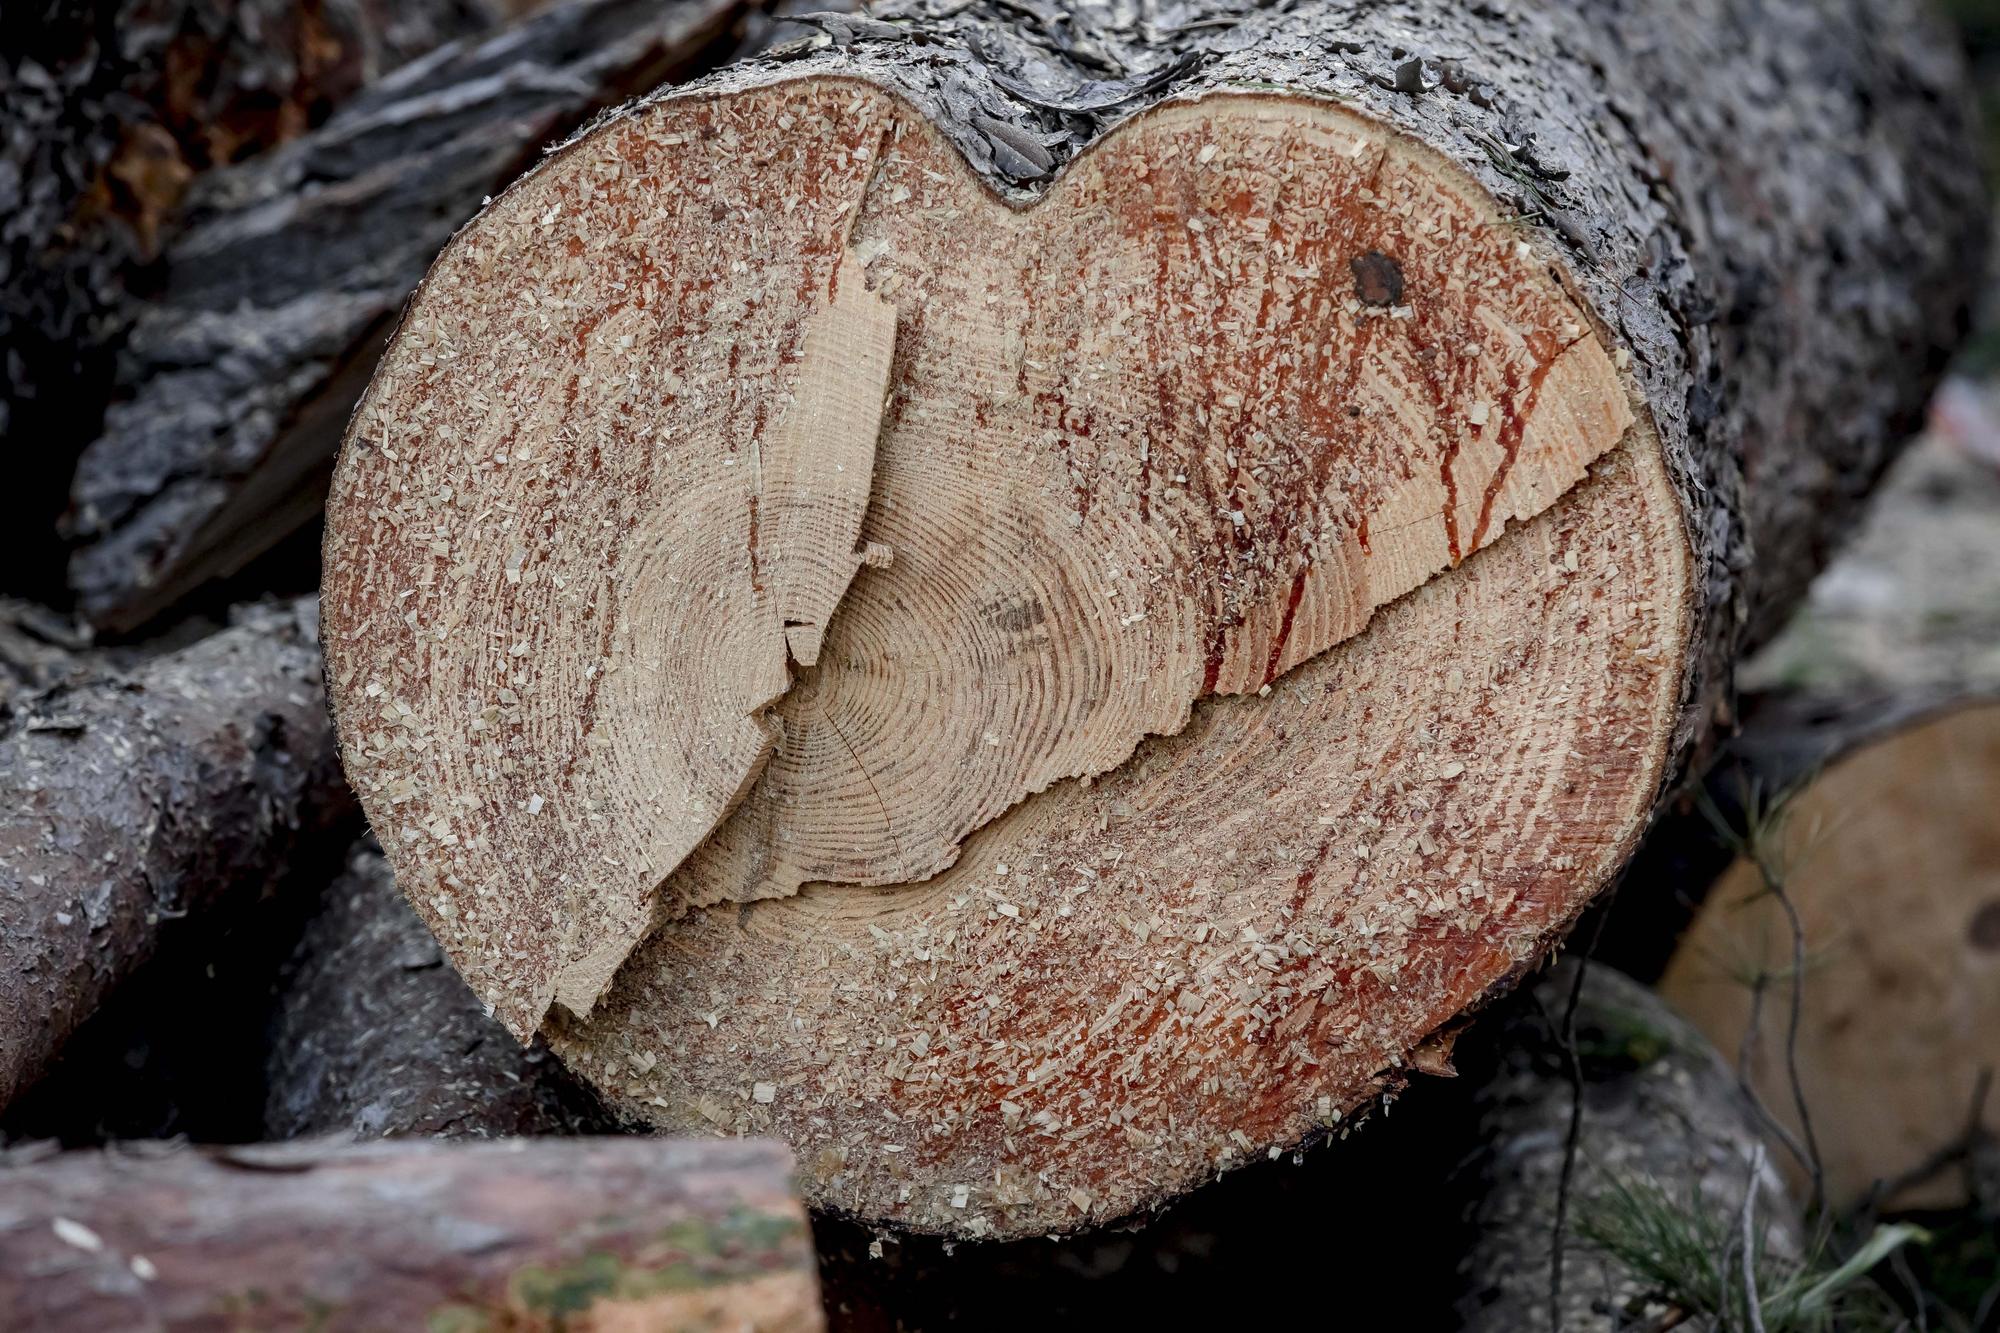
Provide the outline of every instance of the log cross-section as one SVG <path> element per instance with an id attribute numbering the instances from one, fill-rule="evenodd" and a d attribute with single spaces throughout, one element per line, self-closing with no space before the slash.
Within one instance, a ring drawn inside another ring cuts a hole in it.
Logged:
<path id="1" fill-rule="evenodd" d="M 904 5 L 818 22 L 824 38 L 629 107 L 551 155 L 451 243 L 416 297 L 356 417 L 334 486 L 325 556 L 329 671 L 348 764 L 401 885 L 473 987 L 519 1035 L 536 1030 L 621 1106 L 661 1126 L 775 1132 L 799 1145 L 815 1201 L 938 1231 L 1023 1235 L 1130 1212 L 1244 1157 L 1296 1142 L 1390 1085 L 1423 1039 L 1543 953 L 1626 858 L 1675 764 L 1704 733 L 1734 654 L 1798 588 L 1916 409 L 1960 321 L 1979 229 L 1959 70 L 1914 8 L 1800 0 L 1461 7 L 1430 0 L 1189 7 Z"/>
<path id="2" fill-rule="evenodd" d="M 502 883 L 512 860 L 562 891 L 569 957 L 460 958 L 523 1033 L 556 997 L 581 1014 L 637 939 L 629 907 L 667 881 L 662 909 L 791 895 L 804 882 L 879 884 L 927 878 L 951 866 L 964 838 L 1053 782 L 1110 772 L 1147 736 L 1179 733 L 1204 695 L 1254 692 L 1361 629 L 1374 611 L 1554 501 L 1635 422 L 1610 349 L 1539 256 L 1468 179 L 1430 153 L 1334 106 L 1242 94 L 1160 109 L 1098 145 L 1046 198 L 1020 210 L 994 199 L 929 123 L 865 83 L 813 78 L 740 99 L 685 97 L 615 128 L 601 151 L 632 170 L 716 176 L 726 215 L 693 199 L 639 242 L 616 221 L 642 205 L 635 190 L 587 182 L 592 158 L 536 175 L 446 255 L 357 420 L 339 504 L 423 516 L 455 460 L 400 440 L 445 414 L 486 504 L 538 505 L 554 477 L 597 519 L 503 537 L 498 523 L 458 544 L 415 615 L 444 616 L 421 690 L 455 697 L 469 682 L 444 666 L 479 645 L 473 687 L 536 697 L 589 725 L 580 757 L 541 742 L 507 766 L 479 759 L 510 736 L 472 711 L 419 708 L 433 743 L 351 755 L 364 788 L 416 777 L 414 805 L 495 830 L 489 841 L 423 835 L 427 864 L 475 887 Z M 519 466 L 521 421 L 484 410 L 531 351 L 554 448 Z M 757 256 L 738 317 L 705 339 L 640 307 L 686 308 L 742 263 Z M 355 609 L 392 603 L 409 566 L 388 560 L 332 570 Z M 865 532 L 895 558 L 849 587 L 871 471 L 880 497 Z M 624 255 L 639 243 L 683 258 L 623 300 Z M 541 904 L 524 894 L 461 919 L 468 930 L 517 930 Z M 566 683 L 549 655 L 609 631 L 613 652 Z M 601 424 L 564 435 L 568 388 L 589 378 Z M 897 306 L 909 327 L 887 423 L 878 423 Z M 335 660 L 388 688 L 373 637 Z M 774 617 L 804 674 L 792 691 L 768 642 Z M 593 312 L 568 333 L 537 313 L 545 305 Z M 774 740 L 753 716 L 774 701 L 785 741 L 763 766 Z M 561 286 L 505 298 L 511 272 Z M 1396 276 L 1382 285 L 1350 268 L 1356 254 Z M 434 547 L 440 527 L 416 521 L 403 540 Z M 767 342 L 783 349 L 765 368 L 745 364 Z M 849 164 L 823 185 L 816 159 Z M 778 137 L 745 155 L 762 124 Z"/>

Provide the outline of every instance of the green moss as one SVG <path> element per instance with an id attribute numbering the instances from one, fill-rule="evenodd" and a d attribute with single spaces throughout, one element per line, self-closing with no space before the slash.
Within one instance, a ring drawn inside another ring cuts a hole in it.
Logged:
<path id="1" fill-rule="evenodd" d="M 507 1281 L 503 1300 L 487 1306 L 461 1301 L 440 1306 L 427 1317 L 427 1333 L 493 1333 L 510 1326 L 509 1310 L 544 1318 L 560 1329 L 569 1317 L 582 1314 L 600 1302 L 641 1300 L 672 1292 L 694 1290 L 738 1280 L 742 1273 L 726 1261 L 736 1255 L 769 1253 L 806 1239 L 802 1219 L 737 1207 L 717 1221 L 690 1219 L 675 1223 L 657 1234 L 655 1252 L 664 1252 L 660 1262 L 643 1262 L 596 1249 L 564 1262 L 522 1265 Z M 627 1233 L 630 1225 L 616 1218 L 599 1219 L 599 1235 Z"/>
<path id="2" fill-rule="evenodd" d="M 1644 1012 L 1597 1001 L 1587 1013 L 1577 1031 L 1577 1055 L 1586 1067 L 1600 1071 L 1643 1068 L 1661 1060 L 1680 1048 L 1673 1032 L 1650 1021 Z"/>
<path id="3" fill-rule="evenodd" d="M 462 1303 L 452 1303 L 432 1311 L 425 1321 L 426 1333 L 494 1333 L 498 1326 L 490 1312 L 473 1305 Z"/>

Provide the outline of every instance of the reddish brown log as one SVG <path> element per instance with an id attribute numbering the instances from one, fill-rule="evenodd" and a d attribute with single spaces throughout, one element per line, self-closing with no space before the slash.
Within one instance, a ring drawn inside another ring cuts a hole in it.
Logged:
<path id="1" fill-rule="evenodd" d="M 22 1149 L 0 1160 L 0 1307 L 11 1326 L 53 1332 L 238 1328 L 342 1330 L 759 1330 L 763 1333 L 809 1333 L 823 1327 L 809 1231 L 790 1183 L 790 1158 L 777 1144 L 617 1140 L 521 1140 L 483 1145 L 311 1143 L 207 1152 L 180 1148 L 41 1156 Z"/>

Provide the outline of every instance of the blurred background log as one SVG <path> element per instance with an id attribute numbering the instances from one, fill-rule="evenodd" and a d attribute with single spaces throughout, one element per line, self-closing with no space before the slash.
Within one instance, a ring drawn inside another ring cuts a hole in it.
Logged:
<path id="1" fill-rule="evenodd" d="M 385 861 L 371 838 L 350 849 L 345 872 L 325 891 L 320 908 L 308 921 L 278 987 L 269 1058 L 266 1131 L 277 1140 L 335 1132 L 363 1138 L 413 1136 L 478 1137 L 609 1132 L 617 1127 L 612 1118 L 539 1042 L 526 1050 L 492 1018 L 444 959 L 434 940 L 395 888 Z"/>
<path id="2" fill-rule="evenodd" d="M 353 807 L 339 771 L 321 687 L 313 607 L 306 603 L 252 610 L 231 629 L 127 671 L 106 670 L 16 701 L 0 749 L 0 955 L 0 1107 L 34 1079 L 67 1037 L 155 950 L 173 921 L 269 888 L 283 877 L 295 855 L 310 856 L 311 838 L 353 818 Z"/>
<path id="3" fill-rule="evenodd" d="M 206 1153 L 175 1147 L 128 1153 L 39 1154 L 21 1148 L 0 1158 L 0 1305 L 10 1321 L 48 1333 L 241 1327 L 324 1330 L 663 1329 L 804 1333 L 823 1328 L 809 1230 L 790 1183 L 790 1159 L 774 1144 L 620 1139 L 459 1144 L 296 1144 Z"/>
<path id="4" fill-rule="evenodd" d="M 1555 1305 L 1567 1330 L 1666 1327 L 1648 1282 L 1588 1239 L 1579 1218 L 1633 1191 L 1667 1201 L 1730 1236 L 1747 1205 L 1772 1254 L 1796 1257 L 1804 1240 L 1801 1219 L 1776 1170 L 1766 1163 L 1753 1110 L 1713 1045 L 1651 991 L 1601 964 L 1583 970 L 1569 960 L 1542 977 L 1524 1003 L 1511 1004 L 1482 1035 L 1490 1067 L 1477 1072 L 1475 1146 L 1466 1187 L 1474 1230 L 1462 1267 L 1461 1328 L 1494 1333 L 1528 1333 L 1553 1327 Z M 1565 1213 L 1563 1279 L 1551 1281 L 1559 1208 Z M 1580 1135 L 1570 1143 L 1573 1112 Z"/>
<path id="5" fill-rule="evenodd" d="M 70 582 L 85 614 L 103 629 L 130 632 L 215 577 L 230 575 L 318 517 L 339 436 L 399 311 L 442 244 L 544 149 L 599 111 L 725 53 L 741 0 L 582 0 L 550 9 L 487 39 L 454 43 L 370 85 L 309 135 L 231 170 L 212 173 L 191 189 L 182 230 L 166 250 L 159 294 L 140 311 L 119 360 L 101 436 L 83 452 L 72 489 Z"/>
<path id="6" fill-rule="evenodd" d="M 0 439 L 36 442 L 11 454 L 18 467 L 0 504 L 0 519 L 31 531 L 48 528 L 60 510 L 77 452 L 94 433 L 134 297 L 143 297 L 192 179 L 211 168 L 237 162 L 309 130 L 363 86 L 443 40 L 484 30 L 521 5 L 516 0 L 41 0 L 0 10 Z M 30 542 L 28 564 L 15 568 L 8 591 L 48 599 L 61 588 L 58 546 Z"/>
<path id="7" fill-rule="evenodd" d="M 1736 771 L 1746 784 L 1728 810 L 1742 849 L 1712 890 L 1665 972 L 1660 990 L 1722 1048 L 1740 1054 L 1746 1075 L 1795 1142 L 1817 1141 L 1830 1202 L 1846 1209 L 1881 1185 L 1883 1207 L 1947 1207 L 1970 1202 L 1973 1191 L 1958 1171 L 1897 1183 L 1906 1172 L 1950 1149 L 1985 1117 L 1985 1086 L 2000 1063 L 2000 738 L 2000 702 L 1951 706 L 1872 705 L 1775 717 L 1767 707 L 1753 720 L 1758 748 L 1740 754 Z M 1811 1165 L 1774 1148 L 1801 1196 L 1812 1188 Z M 1788 1085 L 1794 1066 L 1812 1119 L 1810 1132 Z M 1802 1006 L 1796 1040 L 1787 1033 L 1794 988 Z"/>

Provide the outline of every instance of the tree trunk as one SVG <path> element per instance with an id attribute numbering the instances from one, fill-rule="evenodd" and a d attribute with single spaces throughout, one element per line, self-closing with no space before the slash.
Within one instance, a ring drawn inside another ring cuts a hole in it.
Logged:
<path id="1" fill-rule="evenodd" d="M 811 1200 L 869 1218 L 976 1236 L 1056 1231 L 1146 1208 L 1226 1166 L 1301 1141 L 1397 1083 L 1434 1032 L 1533 965 L 1626 859 L 1664 786 L 1708 730 L 1736 654 L 1794 597 L 1912 420 L 1959 328 L 1982 233 L 1960 65 L 1914 2 L 1482 5 L 1379 1 L 1180 12 L 953 4 L 928 17 L 819 19 L 826 40 L 639 103 L 554 153 L 452 243 L 424 282 L 355 417 L 334 486 L 326 549 L 329 677 L 348 764 L 402 887 L 472 987 L 519 1036 L 539 1029 L 619 1106 L 664 1128 L 779 1133 L 801 1148 Z"/>
<path id="2" fill-rule="evenodd" d="M 555 7 L 489 39 L 457 43 L 371 86 L 310 135 L 242 166 L 204 179 L 190 201 L 188 225 L 167 252 L 161 292 L 141 313 L 125 348 L 103 434 L 84 452 L 73 487 L 71 584 L 85 613 L 102 628 L 130 631 L 211 578 L 231 574 L 318 515 L 338 437 L 379 355 L 381 337 L 441 244 L 543 149 L 600 110 L 684 70 L 730 28 L 741 0 L 589 0 Z"/>
<path id="3" fill-rule="evenodd" d="M 1532 1005 L 1519 1005 L 1492 1043 L 1500 1057 L 1478 1091 L 1481 1155 L 1470 1167 L 1478 1186 L 1472 1243 L 1465 1260 L 1461 1326 L 1471 1333 L 1534 1333 L 1554 1327 L 1556 1307 L 1567 1331 L 1668 1326 L 1660 1309 L 1649 1322 L 1638 1308 L 1657 1292 L 1589 1238 L 1593 1218 L 1623 1193 L 1663 1201 L 1682 1214 L 1688 1234 L 1728 1240 L 1713 1248 L 1716 1268 L 1728 1262 L 1741 1281 L 1742 1257 L 1720 1252 L 1740 1235 L 1746 1195 L 1754 1190 L 1751 1227 L 1768 1245 L 1767 1265 L 1796 1261 L 1803 1237 L 1800 1218 L 1773 1163 L 1760 1154 L 1761 1139 L 1752 1109 L 1713 1046 L 1654 993 L 1603 966 L 1589 966 L 1573 1017 L 1568 1014 L 1578 966 L 1571 961 L 1535 984 Z M 1582 1082 L 1582 1117 L 1571 1179 L 1563 1181 L 1577 1093 L 1570 1074 L 1573 1052 Z M 1560 1205 L 1564 1210 L 1562 1278 L 1557 1284 L 1551 1260 Z"/>
<path id="4" fill-rule="evenodd" d="M 9 732 L 0 738 L 0 991 L 0 1107 L 34 1079 L 63 1042 L 122 980 L 153 954 L 166 924 L 244 893 L 259 893 L 281 881 L 295 848 L 353 815 L 352 800 L 341 777 L 321 685 L 311 603 L 251 611 L 233 628 L 136 668 L 63 684 L 18 704 Z"/>
<path id="5" fill-rule="evenodd" d="M 495 16 L 478 0 L 44 0 L 0 13 L 0 220 L 0 434 L 16 463 L 0 508 L 10 528 L 19 525 L 27 555 L 10 570 L 10 591 L 48 597 L 61 588 L 60 544 L 43 538 L 60 514 L 77 454 L 99 428 L 119 341 L 129 327 L 133 293 L 146 287 L 191 179 L 211 167 L 240 160 L 307 131 L 365 83 L 447 38 L 492 25 Z"/>
<path id="6" fill-rule="evenodd" d="M 790 1160 L 777 1144 L 524 1140 L 482 1145 L 316 1143 L 209 1151 L 162 1147 L 146 1153 L 72 1153 L 41 1159 L 22 1149 L 0 1160 L 0 1301 L 20 1326 L 44 1330 L 168 1330 L 242 1326 L 322 1329 L 720 1329 L 799 1333 L 823 1328 L 807 1223 L 789 1180 Z"/>
<path id="7" fill-rule="evenodd" d="M 307 923 L 283 980 L 272 1032 L 265 1130 L 281 1140 L 339 1132 L 362 1138 L 415 1136 L 490 1137 L 609 1132 L 617 1125 L 539 1042 L 526 1049 L 490 1017 L 439 953 L 436 943 L 395 889 L 380 851 L 364 842 L 349 852 L 346 870 L 327 890 L 324 905 Z"/>

